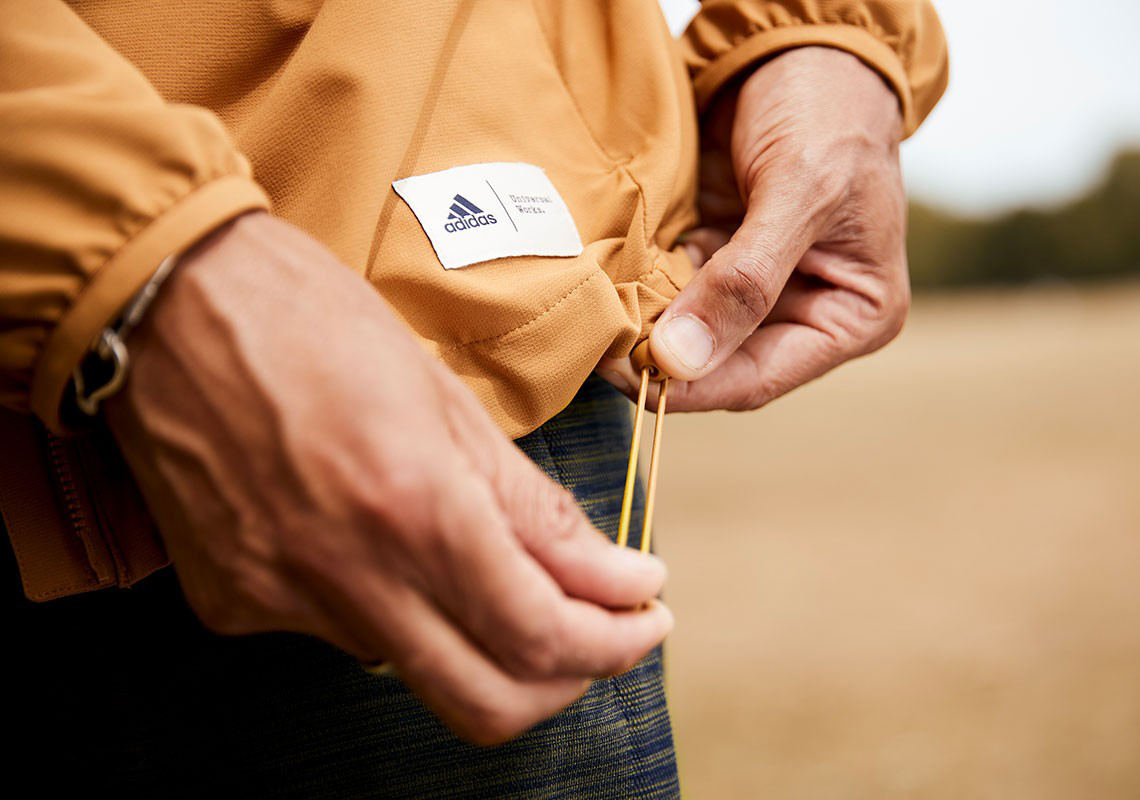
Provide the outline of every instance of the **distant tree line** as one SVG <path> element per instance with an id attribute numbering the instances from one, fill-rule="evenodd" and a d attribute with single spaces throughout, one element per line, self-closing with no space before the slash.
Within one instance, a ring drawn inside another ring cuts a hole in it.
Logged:
<path id="1" fill-rule="evenodd" d="M 1103 181 L 1084 196 L 1064 206 L 1049 210 L 1018 210 L 991 218 L 971 218 L 958 216 L 914 202 L 910 203 L 909 254 L 912 282 L 915 288 L 980 284 L 1011 284 L 1051 278 L 1071 280 L 1140 273 L 1140 150 L 1122 152 L 1114 160 Z"/>

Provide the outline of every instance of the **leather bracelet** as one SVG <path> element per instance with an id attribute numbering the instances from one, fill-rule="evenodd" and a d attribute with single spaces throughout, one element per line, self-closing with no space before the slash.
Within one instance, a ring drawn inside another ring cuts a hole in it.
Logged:
<path id="1" fill-rule="evenodd" d="M 169 255 L 161 262 L 145 285 L 132 297 L 125 310 L 115 323 L 103 329 L 88 353 L 72 373 L 76 404 L 80 411 L 89 416 L 96 416 L 101 402 L 116 393 L 123 385 L 130 362 L 129 352 L 125 341 L 130 332 L 138 325 L 153 302 L 161 286 L 178 262 L 178 255 Z"/>

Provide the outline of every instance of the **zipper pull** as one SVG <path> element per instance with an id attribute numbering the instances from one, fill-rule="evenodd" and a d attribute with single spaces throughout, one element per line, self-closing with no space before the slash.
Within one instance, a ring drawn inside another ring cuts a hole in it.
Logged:
<path id="1" fill-rule="evenodd" d="M 633 366 L 640 371 L 640 384 L 619 525 L 617 546 L 627 546 L 630 524 L 640 442 L 649 382 L 661 383 L 651 452 L 642 529 L 639 550 L 648 554 L 650 547 L 651 527 L 655 498 L 659 456 L 666 406 L 667 391 L 670 378 L 651 358 L 648 339 L 637 346 L 630 355 Z"/>

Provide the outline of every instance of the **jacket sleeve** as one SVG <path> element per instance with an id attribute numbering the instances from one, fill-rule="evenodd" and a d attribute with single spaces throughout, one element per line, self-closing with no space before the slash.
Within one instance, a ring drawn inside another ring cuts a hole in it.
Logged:
<path id="1" fill-rule="evenodd" d="M 251 178 L 249 164 L 236 150 L 219 119 L 201 108 L 167 104 L 145 78 L 97 35 L 60 0 L 5 0 L 0 6 L 0 407 L 36 413 L 51 429 L 60 430 L 60 403 L 72 371 L 102 328 L 113 321 L 166 255 L 184 249 L 216 226 L 246 210 L 268 207 L 267 197 Z"/>
<path id="2" fill-rule="evenodd" d="M 948 79 L 947 47 L 939 19 L 929 0 L 706 0 L 685 33 L 682 42 L 698 105 L 703 111 L 719 89 L 742 70 L 760 60 L 784 50 L 807 45 L 824 45 L 848 51 L 881 74 L 900 98 L 906 136 L 914 132 L 944 92 Z"/>

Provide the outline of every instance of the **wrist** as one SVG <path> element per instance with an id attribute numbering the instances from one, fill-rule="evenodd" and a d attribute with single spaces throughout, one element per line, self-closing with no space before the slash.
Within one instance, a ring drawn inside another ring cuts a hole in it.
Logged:
<path id="1" fill-rule="evenodd" d="M 164 283 L 179 261 L 178 254 L 171 254 L 162 260 L 146 284 L 131 298 L 122 314 L 117 320 L 103 330 L 83 360 L 74 370 L 72 376 L 75 404 L 80 412 L 89 417 L 98 416 L 102 402 L 115 394 L 121 389 L 130 365 L 130 352 L 126 340 L 146 315 Z"/>
<path id="2" fill-rule="evenodd" d="M 81 361 L 72 372 L 67 415 L 79 421 L 99 416 L 103 403 L 111 399 L 123 389 L 134 359 L 132 355 L 145 345 L 145 334 L 139 330 L 154 313 L 154 306 L 169 293 L 168 278 L 185 262 L 191 261 L 206 244 L 232 227 L 243 216 L 269 216 L 263 211 L 252 211 L 234 218 L 182 251 L 169 254 L 159 262 L 147 281 L 127 302 L 121 314 L 101 331 Z"/>
<path id="3" fill-rule="evenodd" d="M 805 106 L 812 108 L 841 128 L 858 127 L 879 140 L 896 144 L 901 141 L 903 133 L 903 116 L 899 97 L 893 88 L 879 72 L 851 53 L 836 47 L 814 45 L 799 47 L 784 51 L 763 62 L 742 81 L 737 101 L 754 100 L 757 94 L 777 100 L 785 98 L 800 98 Z"/>

